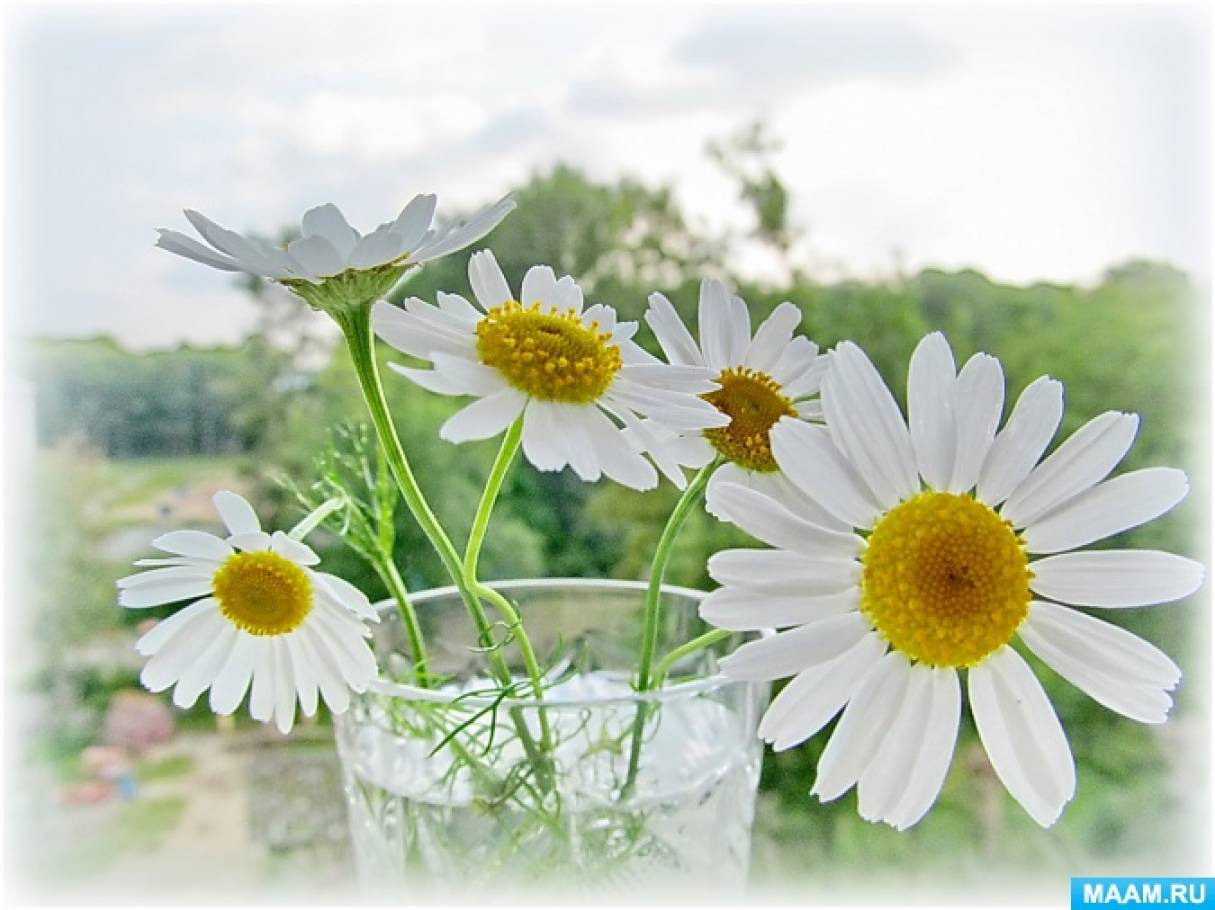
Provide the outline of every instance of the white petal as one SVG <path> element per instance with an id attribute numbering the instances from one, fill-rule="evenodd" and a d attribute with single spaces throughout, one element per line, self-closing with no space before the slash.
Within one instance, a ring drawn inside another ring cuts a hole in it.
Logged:
<path id="1" fill-rule="evenodd" d="M 636 490 L 648 490 L 656 486 L 658 479 L 654 466 L 636 451 L 620 430 L 599 409 L 589 409 L 583 426 L 590 443 L 594 447 L 603 473 L 617 482 Z"/>
<path id="2" fill-rule="evenodd" d="M 1043 461 L 1009 497 L 1001 510 L 1001 515 L 1016 527 L 1026 527 L 1048 512 L 1088 489 L 1106 477 L 1123 458 L 1134 440 L 1139 421 L 1137 415 L 1105 412 L 1087 423 L 1061 444 L 1048 458 Z"/>
<path id="3" fill-rule="evenodd" d="M 888 508 L 919 490 L 919 480 L 909 430 L 893 397 L 873 365 L 861 349 L 851 342 L 843 342 L 833 351 L 831 368 L 824 380 L 822 400 L 831 437 L 840 451 L 845 454 L 883 506 Z"/>
<path id="4" fill-rule="evenodd" d="M 461 295 L 442 292 L 437 292 L 436 299 L 439 307 L 443 314 L 464 324 L 470 330 L 475 331 L 475 327 L 483 315 L 477 308 Z"/>
<path id="5" fill-rule="evenodd" d="M 287 277 L 291 271 L 285 267 L 287 260 L 286 255 L 269 257 L 249 239 L 235 232 L 225 229 L 196 211 L 187 209 L 184 213 L 186 217 L 205 240 L 217 249 L 233 257 L 246 270 L 255 274 L 273 278 Z"/>
<path id="6" fill-rule="evenodd" d="M 458 323 L 448 322 L 426 321 L 417 314 L 408 312 L 385 301 L 377 301 L 372 307 L 372 320 L 373 328 L 378 337 L 391 346 L 407 354 L 429 360 L 436 351 L 466 357 L 475 357 L 476 336 L 473 331 Z"/>
<path id="7" fill-rule="evenodd" d="M 702 600 L 699 606 L 699 614 L 704 621 L 716 627 L 734 631 L 747 631 L 771 628 L 783 628 L 811 623 L 829 616 L 856 609 L 859 601 L 859 591 L 855 586 L 830 595 L 811 596 L 803 594 L 771 595 L 733 586 L 716 589 Z"/>
<path id="8" fill-rule="evenodd" d="M 993 507 L 998 506 L 1023 482 L 1037 463 L 1056 432 L 1063 415 L 1063 387 L 1061 383 L 1043 375 L 1030 384 L 1022 393 L 1004 427 L 996 437 L 981 467 L 977 491 L 979 499 Z"/>
<path id="9" fill-rule="evenodd" d="M 853 612 L 829 617 L 798 628 L 745 644 L 719 662 L 720 670 L 730 678 L 740 680 L 771 680 L 789 676 L 811 666 L 832 659 L 853 647 L 871 630 L 861 614 Z"/>
<path id="10" fill-rule="evenodd" d="M 857 784 L 858 812 L 867 821 L 893 821 L 900 803 L 911 797 L 910 778 L 931 713 L 933 698 L 933 679 L 931 669 L 918 663 L 910 670 L 905 691 L 897 712 Z"/>
<path id="11" fill-rule="evenodd" d="M 818 345 L 803 336 L 796 336 L 785 348 L 769 372 L 770 376 L 787 389 L 792 383 L 804 380 L 810 370 L 825 371 L 829 363 L 830 357 L 818 357 Z M 821 376 L 817 378 L 821 381 Z"/>
<path id="12" fill-rule="evenodd" d="M 717 371 L 733 365 L 728 360 L 730 348 L 730 297 L 723 284 L 717 279 L 706 279 L 701 282 L 699 305 L 699 331 L 703 355 L 707 366 Z"/>
<path id="13" fill-rule="evenodd" d="M 287 252 L 315 277 L 328 277 L 336 275 L 343 271 L 347 265 L 345 260 L 330 241 L 323 236 L 313 235 L 294 240 L 288 244 Z"/>
<path id="14" fill-rule="evenodd" d="M 419 194 L 407 203 L 393 223 L 392 231 L 400 236 L 403 249 L 411 252 L 417 247 L 427 229 L 431 226 L 437 202 L 436 196 L 432 194 Z"/>
<path id="15" fill-rule="evenodd" d="M 670 437 L 655 431 L 663 425 L 655 420 L 642 421 L 627 407 L 610 408 L 622 421 L 624 425 L 623 435 L 641 451 L 649 453 L 659 469 L 680 490 L 686 489 L 686 480 L 674 452 L 665 439 Z M 563 425 L 577 427 L 576 422 L 572 419 L 566 419 Z M 582 429 L 581 435 L 586 436 L 586 430 Z M 588 436 L 586 444 L 590 445 Z"/>
<path id="16" fill-rule="evenodd" d="M 536 303 L 540 303 L 542 311 L 547 312 L 555 308 L 556 298 L 556 276 L 551 266 L 537 265 L 528 269 L 523 279 L 520 303 L 525 307 L 529 307 Z"/>
<path id="17" fill-rule="evenodd" d="M 490 395 L 508 386 L 501 373 L 495 369 L 462 357 L 436 351 L 432 356 L 432 361 L 436 370 L 465 390 L 465 394 L 480 396 Z"/>
<path id="18" fill-rule="evenodd" d="M 235 534 L 229 537 L 227 542 L 236 548 L 245 552 L 252 552 L 268 550 L 271 548 L 272 538 L 270 534 L 262 531 L 256 531 L 242 534 Z"/>
<path id="19" fill-rule="evenodd" d="M 835 446 L 827 429 L 794 419 L 782 418 L 770 432 L 773 455 L 782 472 L 808 496 L 851 527 L 871 528 L 881 510 L 842 453 Z"/>
<path id="20" fill-rule="evenodd" d="M 212 711 L 221 715 L 232 714 L 240 704 L 248 690 L 254 669 L 257 653 L 257 645 L 255 637 L 240 630 L 230 649 L 226 661 L 211 686 L 209 701 Z"/>
<path id="21" fill-rule="evenodd" d="M 1043 828 L 1052 826 L 1075 792 L 1075 768 L 1065 733 L 1049 700 L 1027 664 L 1012 648 L 1005 646 L 968 672 L 968 687 L 973 716 L 983 745 L 998 776 L 1010 793 Z"/>
<path id="22" fill-rule="evenodd" d="M 669 362 L 678 365 L 703 366 L 704 360 L 699 348 L 668 298 L 659 293 L 652 293 L 649 298 L 650 307 L 643 317 L 652 330 Z"/>
<path id="23" fill-rule="evenodd" d="M 935 332 L 925 336 L 917 346 L 910 359 L 907 390 L 909 425 L 919 472 L 930 487 L 939 490 L 945 490 L 952 475 L 957 437 L 955 412 L 957 395 L 956 368 L 952 352 L 943 334 Z"/>
<path id="24" fill-rule="evenodd" d="M 616 314 L 614 308 L 599 304 L 595 304 L 585 310 L 582 316 L 582 324 L 586 327 L 602 333 L 614 333 L 616 326 Z M 659 362 L 657 359 L 647 354 L 648 362 Z"/>
<path id="25" fill-rule="evenodd" d="M 848 704 L 818 763 L 815 784 L 810 792 L 825 803 L 838 798 L 856 783 L 869 765 L 884 736 L 894 721 L 906 690 L 911 665 L 899 651 L 889 651 L 876 665 L 858 686 Z"/>
<path id="26" fill-rule="evenodd" d="M 357 232 L 350 226 L 337 206 L 329 203 L 308 210 L 304 215 L 302 221 L 302 234 L 306 237 L 310 235 L 318 235 L 324 238 L 331 244 L 343 261 L 347 259 L 354 248 L 359 238 Z"/>
<path id="27" fill-rule="evenodd" d="M 140 676 L 141 683 L 152 692 L 160 692 L 176 682 L 220 631 L 230 625 L 216 612 L 203 611 L 198 614 L 165 643 L 149 660 L 142 670 Z"/>
<path id="28" fill-rule="evenodd" d="M 363 634 L 364 628 L 356 622 L 352 622 L 348 613 L 321 608 L 311 618 L 316 642 L 322 639 L 334 658 L 338 671 L 346 686 L 357 692 L 365 692 L 368 683 L 377 671 L 375 658 Z"/>
<path id="29" fill-rule="evenodd" d="M 474 402 L 452 416 L 440 427 L 440 437 L 450 442 L 459 443 L 471 440 L 491 438 L 501 433 L 522 414 L 527 400 L 521 392 L 508 387 Z"/>
<path id="30" fill-rule="evenodd" d="M 256 720 L 266 722 L 271 719 L 274 709 L 275 650 L 272 641 L 263 641 L 258 643 L 255 654 L 255 662 L 249 704 L 250 715 Z"/>
<path id="31" fill-rule="evenodd" d="M 372 233 L 360 238 L 346 259 L 350 268 L 358 270 L 370 269 L 396 260 L 405 252 L 406 248 L 403 238 L 385 225 Z"/>
<path id="32" fill-rule="evenodd" d="M 744 354 L 743 363 L 752 369 L 767 373 L 774 365 L 791 340 L 793 333 L 802 321 L 802 311 L 794 304 L 786 300 L 778 305 L 764 322 L 759 327 Z"/>
<path id="33" fill-rule="evenodd" d="M 750 321 L 750 315 L 746 304 L 740 297 L 731 296 L 729 300 L 727 333 L 729 344 L 727 356 L 727 361 L 732 364 L 742 364 L 751 340 Z"/>
<path id="34" fill-rule="evenodd" d="M 388 362 L 387 366 L 395 372 L 405 377 L 421 387 L 437 394 L 452 396 L 461 396 L 470 394 L 462 384 L 435 370 L 411 368 L 395 362 Z"/>
<path id="35" fill-rule="evenodd" d="M 655 363 L 627 365 L 622 368 L 621 374 L 636 383 L 674 391 L 696 394 L 701 394 L 713 391 L 721 387 L 713 380 L 711 371 L 705 368 L 694 366 L 674 366 L 657 362 Z"/>
<path id="36" fill-rule="evenodd" d="M 975 354 L 963 367 L 957 378 L 957 446 L 949 488 L 951 492 L 960 493 L 970 491 L 977 483 L 981 467 L 992 445 L 1002 413 L 1004 401 L 1004 376 L 999 360 L 986 354 Z"/>
<path id="37" fill-rule="evenodd" d="M 1149 550 L 1098 550 L 1063 554 L 1032 562 L 1030 568 L 1034 575 L 1029 587 L 1040 595 L 1078 606 L 1107 607 L 1135 607 L 1169 602 L 1189 596 L 1201 586 L 1205 568 L 1196 561 L 1171 553 Z"/>
<path id="38" fill-rule="evenodd" d="M 1028 618 L 1017 631 L 1022 640 L 1045 664 L 1101 705 L 1141 723 L 1160 724 L 1168 717 L 1172 702 L 1168 693 L 1181 680 L 1181 671 L 1164 653 L 1136 635 L 1075 610 L 1035 600 Z"/>
<path id="39" fill-rule="evenodd" d="M 782 550 L 752 549 L 727 549 L 714 554 L 708 561 L 708 572 L 713 579 L 724 585 L 734 585 L 751 590 L 775 592 L 795 589 L 809 596 L 816 596 L 837 593 L 856 584 L 860 576 L 860 565 L 855 560 L 839 557 L 825 557 L 813 558 Z"/>
<path id="40" fill-rule="evenodd" d="M 318 564 L 320 560 L 319 556 L 308 546 L 301 541 L 296 540 L 282 531 L 275 531 L 272 536 L 271 550 L 302 566 L 310 566 Z"/>
<path id="41" fill-rule="evenodd" d="M 170 252 L 224 271 L 245 271 L 244 266 L 233 258 L 206 247 L 195 240 L 177 231 L 166 229 L 158 229 L 158 238 L 155 245 Z"/>
<path id="42" fill-rule="evenodd" d="M 910 769 L 909 780 L 904 795 L 893 812 L 888 814 L 887 821 L 898 830 L 904 830 L 919 822 L 936 801 L 951 765 L 956 743 L 961 711 L 961 689 L 957 671 L 951 668 L 922 669 L 918 672 L 929 672 L 932 677 L 931 709 L 920 742 L 919 753 Z"/>
<path id="43" fill-rule="evenodd" d="M 865 675 L 872 670 L 886 650 L 886 644 L 877 633 L 871 632 L 841 656 L 823 665 L 804 671 L 792 680 L 772 703 L 759 728 L 760 736 L 772 743 L 774 751 L 783 751 L 798 745 L 817 733 L 840 711 Z"/>
<path id="44" fill-rule="evenodd" d="M 542 471 L 559 471 L 567 465 L 567 458 L 560 442 L 561 427 L 558 420 L 557 412 L 548 402 L 535 399 L 530 399 L 524 412 L 523 437 L 522 441 L 524 455 L 533 466 Z"/>
<path id="45" fill-rule="evenodd" d="M 315 714 L 318 706 L 318 674 L 317 669 L 321 659 L 315 653 L 310 642 L 310 636 L 296 633 L 283 636 L 282 641 L 291 657 L 296 693 L 302 714 L 310 717 Z"/>
<path id="46" fill-rule="evenodd" d="M 213 502 L 223 522 L 231 535 L 243 534 L 256 532 L 261 530 L 260 523 L 250 503 L 243 497 L 231 491 L 221 490 L 214 494 Z"/>
<path id="47" fill-rule="evenodd" d="M 155 576 L 155 579 L 121 588 L 119 592 L 119 605 L 128 608 L 143 608 L 163 605 L 212 593 L 212 575 L 189 567 L 152 570 L 141 574 L 145 576 Z M 180 572 L 187 574 L 164 574 Z"/>
<path id="48" fill-rule="evenodd" d="M 115 585 L 121 590 L 138 590 L 142 588 L 162 586 L 167 583 L 211 578 L 215 568 L 198 565 L 186 565 L 184 566 L 172 566 L 143 571 L 118 579 Z"/>
<path id="49" fill-rule="evenodd" d="M 467 247 L 489 234 L 517 205 L 509 193 L 496 203 L 481 210 L 465 223 L 450 229 L 430 241 L 424 241 L 415 252 L 413 260 L 419 262 L 429 261 Z"/>
<path id="50" fill-rule="evenodd" d="M 780 503 L 759 492 L 737 484 L 719 483 L 711 486 L 706 497 L 706 506 L 711 513 L 736 525 L 759 540 L 774 547 L 794 551 L 810 557 L 839 556 L 846 558 L 856 557 L 864 542 L 856 535 L 822 528 L 796 517 Z"/>
<path id="51" fill-rule="evenodd" d="M 153 655 L 188 624 L 203 612 L 218 610 L 218 601 L 209 597 L 201 599 L 158 622 L 136 641 L 135 649 L 140 655 L 147 656 Z"/>
<path id="52" fill-rule="evenodd" d="M 470 258 L 468 268 L 470 284 L 478 301 L 487 311 L 513 299 L 513 295 L 502 271 L 491 251 L 485 250 L 473 254 Z"/>
<path id="53" fill-rule="evenodd" d="M 742 475 L 745 479 L 743 483 L 785 505 L 791 512 L 811 523 L 829 530 L 851 532 L 852 526 L 844 522 L 815 501 L 785 476 L 781 471 L 767 472 L 746 472 L 731 464 L 721 466 L 714 475 L 714 479 L 724 472 L 729 470 L 722 481 L 732 476 Z"/>
<path id="54" fill-rule="evenodd" d="M 1127 473 L 1099 484 L 1071 500 L 1068 504 L 1027 527 L 1022 534 L 1030 553 L 1053 553 L 1082 546 L 1147 522 L 1169 511 L 1187 495 L 1189 487 L 1185 472 L 1170 468 L 1150 468 Z"/>
<path id="55" fill-rule="evenodd" d="M 161 535 L 152 541 L 152 546 L 165 552 L 174 553 L 193 558 L 221 561 L 232 555 L 232 548 L 226 543 L 210 533 L 193 530 L 178 530 Z"/>
<path id="56" fill-rule="evenodd" d="M 275 652 L 274 666 L 275 676 L 273 685 L 275 706 L 274 713 L 276 725 L 283 734 L 289 733 L 294 723 L 296 692 L 294 665 L 291 655 L 284 641 L 280 638 L 275 638 L 270 644 Z"/>
<path id="57" fill-rule="evenodd" d="M 562 312 L 572 311 L 577 314 L 581 314 L 583 310 L 584 297 L 582 289 L 572 277 L 567 275 L 559 279 L 556 286 L 555 304 L 557 309 Z"/>
<path id="58" fill-rule="evenodd" d="M 363 619 L 374 621 L 379 621 L 379 615 L 365 594 L 355 586 L 341 577 L 329 573 L 313 572 L 314 578 L 318 578 L 327 589 L 326 593 L 330 595 L 336 605 Z"/>
<path id="59" fill-rule="evenodd" d="M 198 631 L 194 644 L 196 656 L 182 672 L 173 692 L 173 702 L 178 708 L 187 709 L 193 706 L 202 692 L 214 684 L 225 664 L 237 639 L 239 632 L 235 627 L 214 613 L 204 628 Z"/>

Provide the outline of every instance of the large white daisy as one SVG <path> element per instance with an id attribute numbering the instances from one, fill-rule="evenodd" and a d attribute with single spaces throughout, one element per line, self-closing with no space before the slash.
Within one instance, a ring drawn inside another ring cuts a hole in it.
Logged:
<path id="1" fill-rule="evenodd" d="M 441 428 L 441 437 L 455 443 L 497 436 L 523 415 L 522 445 L 526 458 L 541 471 L 558 471 L 569 465 L 582 480 L 597 481 L 602 474 L 635 489 L 648 489 L 658 482 L 654 468 L 640 453 L 648 450 L 665 474 L 680 486 L 685 482 L 681 469 L 640 418 L 650 416 L 679 431 L 691 432 L 728 423 L 728 419 L 700 396 L 717 388 L 704 366 L 662 364 L 630 340 L 638 328 L 634 322 L 617 322 L 614 308 L 598 304 L 583 309 L 583 293 L 571 276 L 557 277 L 548 266 L 534 266 L 526 272 L 519 297 L 515 297 L 491 252 L 482 250 L 470 258 L 468 276 L 480 309 L 459 295 L 439 293 L 437 307 L 412 297 L 400 308 L 382 301 L 373 308 L 373 325 L 380 338 L 400 351 L 431 362 L 433 369 L 425 370 L 391 364 L 393 369 L 425 388 L 444 395 L 471 395 L 479 399 L 455 414 Z M 631 430 L 640 444 L 634 447 L 609 415 Z"/>
<path id="2" fill-rule="evenodd" d="M 1204 569 L 1193 561 L 1164 551 L 1077 549 L 1154 519 L 1184 499 L 1189 485 L 1182 471 L 1156 466 L 1105 479 L 1128 452 L 1138 428 L 1137 416 L 1110 411 L 1088 422 L 1039 463 L 1063 416 L 1063 386 L 1045 376 L 1028 385 L 999 433 L 1005 390 L 997 359 L 978 353 L 957 374 L 949 345 L 939 333 L 924 338 L 911 359 L 908 386 L 910 428 L 874 366 L 856 344 L 838 346 L 822 391 L 827 426 L 783 419 L 771 433 L 775 460 L 795 485 L 860 534 L 823 528 L 793 500 L 781 502 L 739 485 L 722 484 L 714 492 L 716 512 L 776 549 L 727 550 L 710 559 L 710 574 L 724 586 L 703 600 L 702 617 L 723 629 L 789 629 L 741 647 L 722 663 L 726 674 L 743 680 L 793 677 L 766 713 L 759 731 L 777 750 L 792 747 L 818 732 L 843 708 L 842 716 L 819 762 L 813 792 L 826 802 L 857 786 L 860 814 L 903 829 L 917 822 L 934 803 L 951 762 L 961 711 L 960 671 L 966 671 L 971 712 L 993 768 L 1014 798 L 1043 826 L 1051 826 L 1075 791 L 1074 763 L 1065 733 L 1044 690 L 1012 643 L 1014 636 L 1053 670 L 1109 709 L 1144 723 L 1164 722 L 1181 672 L 1167 655 L 1130 632 L 1076 609 L 1145 606 L 1184 598 L 1200 586 Z"/>
<path id="3" fill-rule="evenodd" d="M 260 237 L 246 236 L 221 227 L 198 212 L 187 209 L 184 214 L 210 247 L 174 230 L 160 229 L 156 246 L 221 270 L 244 272 L 277 281 L 295 291 L 319 309 L 325 301 L 316 288 L 324 286 L 328 292 L 347 290 L 372 297 L 386 293 L 404 270 L 462 249 L 487 235 L 516 205 L 509 195 L 478 213 L 465 223 L 436 228 L 432 226 L 436 204 L 435 195 L 416 195 L 393 221 L 386 222 L 365 236 L 350 226 L 337 206 L 327 203 L 306 211 L 301 222 L 301 237 L 280 248 Z"/>
<path id="4" fill-rule="evenodd" d="M 782 302 L 752 334 L 748 307 L 740 297 L 731 295 L 721 280 L 707 279 L 701 282 L 698 313 L 699 343 L 687 329 L 670 300 L 660 293 L 651 294 L 645 316 L 670 364 L 706 368 L 720 387 L 702 396 L 731 420 L 726 426 L 684 433 L 655 423 L 651 430 L 680 464 L 699 469 L 718 456 L 725 460 L 709 480 L 710 488 L 721 482 L 742 483 L 782 501 L 796 497 L 828 527 L 839 523 L 785 479 L 772 455 L 769 431 L 785 416 L 820 421 L 823 413 L 817 395 L 830 358 L 819 355 L 817 344 L 795 333 L 803 314 L 792 302 Z"/>
<path id="5" fill-rule="evenodd" d="M 173 702 L 188 709 L 209 686 L 209 706 L 218 714 L 232 714 L 250 688 L 249 713 L 259 721 L 274 719 L 279 729 L 288 733 L 293 723 L 297 697 L 304 714 L 311 716 L 317 709 L 318 690 L 332 712 L 339 713 L 349 707 L 349 691 L 364 692 L 377 671 L 375 659 L 365 640 L 371 635 L 363 620 L 379 621 L 366 596 L 343 579 L 312 569 L 320 560 L 308 546 L 281 532 L 264 533 L 250 504 L 237 494 L 221 490 L 213 499 L 229 535 L 224 539 L 199 530 L 176 530 L 153 540 L 153 546 L 173 556 L 138 560 L 135 564 L 153 568 L 118 580 L 120 606 L 144 608 L 201 597 L 156 625 L 136 642 L 137 652 L 150 658 L 141 673 L 141 682 L 154 693 L 174 687 Z"/>

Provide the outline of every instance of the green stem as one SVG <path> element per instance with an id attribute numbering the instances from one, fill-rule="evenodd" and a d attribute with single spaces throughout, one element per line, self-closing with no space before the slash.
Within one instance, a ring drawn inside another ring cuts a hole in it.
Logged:
<path id="1" fill-rule="evenodd" d="M 390 469 L 412 515 L 435 550 L 456 587 L 476 626 L 482 646 L 487 648 L 491 670 L 502 686 L 509 686 L 512 681 L 510 670 L 502 656 L 494 646 L 492 628 L 478 595 L 466 581 L 459 555 L 428 503 L 414 476 L 400 441 L 386 401 L 375 357 L 373 332 L 371 326 L 371 306 L 370 302 L 343 312 L 337 320 L 345 338 L 362 393 Z M 531 735 L 522 719 L 512 710 L 522 740 L 527 744 Z M 537 763 L 537 772 L 546 785 L 551 780 L 546 763 Z"/>
<path id="2" fill-rule="evenodd" d="M 463 562 L 464 578 L 470 589 L 478 596 L 490 602 L 501 615 L 520 650 L 535 696 L 539 700 L 543 698 L 542 674 L 533 648 L 517 611 L 501 593 L 477 580 L 477 569 L 479 556 L 497 498 L 521 442 L 523 421 L 521 416 L 508 428 L 492 467 L 475 516 Z M 551 744 L 551 733 L 545 712 L 541 709 L 537 714 L 541 726 L 542 742 L 547 749 Z"/>
<path id="3" fill-rule="evenodd" d="M 658 662 L 654 671 L 654 689 L 662 688 L 666 677 L 673 665 L 684 658 L 731 636 L 732 632 L 722 629 L 713 629 L 673 649 Z"/>
<path id="4" fill-rule="evenodd" d="M 661 616 L 661 588 L 669 560 L 677 537 L 693 508 L 701 499 L 710 476 L 720 463 L 720 459 L 716 459 L 699 471 L 688 485 L 673 510 L 660 537 L 651 567 L 645 602 L 645 611 L 636 685 L 637 691 L 646 691 L 655 687 L 651 670 L 657 645 Z"/>
<path id="5" fill-rule="evenodd" d="M 397 603 L 398 611 L 407 634 L 414 659 L 414 674 L 421 687 L 428 688 L 430 684 L 428 665 L 422 631 L 415 611 L 409 599 L 408 590 L 398 570 L 390 557 L 385 556 L 377 567 L 377 571 L 391 595 Z"/>

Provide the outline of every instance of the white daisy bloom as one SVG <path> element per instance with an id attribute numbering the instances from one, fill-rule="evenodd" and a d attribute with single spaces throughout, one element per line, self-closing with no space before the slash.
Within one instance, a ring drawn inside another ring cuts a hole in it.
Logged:
<path id="1" fill-rule="evenodd" d="M 972 716 L 992 765 L 1011 795 L 1044 827 L 1053 824 L 1075 791 L 1075 771 L 1068 740 L 1044 690 L 1011 642 L 1015 635 L 1048 666 L 1107 708 L 1143 723 L 1164 722 L 1181 672 L 1168 656 L 1136 635 L 1073 607 L 1120 608 L 1152 605 L 1184 598 L 1201 586 L 1203 566 L 1173 553 L 1146 550 L 1077 549 L 1151 520 L 1173 508 L 1189 491 L 1184 472 L 1152 467 L 1106 479 L 1130 448 L 1139 424 L 1137 416 L 1108 411 L 1090 421 L 1039 462 L 1063 417 L 1063 385 L 1045 376 L 1028 385 L 998 433 L 1005 398 L 1002 368 L 995 358 L 978 353 L 957 372 L 948 342 L 938 332 L 923 339 L 909 363 L 909 425 L 869 358 L 852 342 L 837 346 L 822 394 L 827 426 L 783 419 L 771 433 L 774 457 L 790 480 L 859 535 L 823 527 L 794 500 L 780 501 L 733 483 L 713 490 L 716 512 L 775 549 L 735 549 L 714 555 L 708 569 L 722 587 L 702 601 L 702 618 L 727 630 L 788 629 L 741 647 L 722 662 L 724 673 L 743 680 L 794 677 L 769 707 L 759 731 L 778 751 L 799 744 L 844 712 L 819 762 L 813 793 L 829 802 L 856 785 L 860 815 L 904 830 L 921 819 L 937 798 L 952 759 L 961 708 L 960 671 L 965 668 Z"/>
<path id="2" fill-rule="evenodd" d="M 371 635 L 363 621 L 379 621 L 366 596 L 342 578 L 314 570 L 320 559 L 308 546 L 281 532 L 264 533 L 250 504 L 238 494 L 221 490 L 213 500 L 229 535 L 224 539 L 199 530 L 176 530 L 153 540 L 153 546 L 172 555 L 167 558 L 137 560 L 136 565 L 154 568 L 118 580 L 120 606 L 144 609 L 193 598 L 201 598 L 162 621 L 138 640 L 136 650 L 150 659 L 141 672 L 141 682 L 154 693 L 174 687 L 173 702 L 188 709 L 209 686 L 210 709 L 225 716 L 235 711 L 250 688 L 249 713 L 259 721 L 273 720 L 284 734 L 292 728 L 297 698 L 305 716 L 315 714 L 319 694 L 334 714 L 347 710 L 350 690 L 363 693 L 377 672 L 376 661 L 365 640 Z"/>
<path id="3" fill-rule="evenodd" d="M 382 301 L 373 308 L 373 326 L 381 339 L 400 351 L 431 362 L 433 369 L 425 370 L 390 364 L 393 369 L 430 391 L 446 395 L 471 395 L 479 399 L 452 416 L 441 428 L 441 437 L 455 443 L 494 437 L 523 415 L 522 449 L 529 462 L 542 471 L 558 471 L 569 465 L 582 480 L 596 482 L 602 474 L 639 491 L 657 485 L 656 471 L 640 452 L 649 451 L 665 474 L 682 487 L 685 482 L 681 469 L 641 419 L 648 416 L 685 433 L 723 424 L 729 420 L 700 396 L 717 388 L 703 366 L 671 366 L 660 363 L 631 340 L 638 327 L 634 322 L 617 322 L 614 308 L 598 304 L 584 308 L 582 290 L 569 275 L 558 279 L 549 266 L 533 266 L 526 274 L 517 300 L 491 252 L 482 250 L 470 258 L 468 275 L 480 309 L 459 295 L 439 293 L 437 307 L 412 297 L 400 308 Z M 608 415 L 634 432 L 640 443 L 634 446 Z"/>
<path id="4" fill-rule="evenodd" d="M 349 225 L 338 207 L 329 203 L 307 210 L 301 224 L 301 237 L 280 248 L 257 236 L 247 236 L 222 228 L 198 212 L 187 209 L 185 215 L 209 247 L 175 230 L 160 229 L 156 246 L 224 271 L 244 272 L 276 281 L 290 288 L 318 309 L 330 309 L 350 301 L 361 302 L 384 295 L 407 269 L 455 252 L 483 238 L 516 207 L 510 194 L 462 224 L 437 228 L 432 226 L 437 197 L 428 194 L 415 196 L 393 221 L 386 222 L 365 236 Z"/>
<path id="5" fill-rule="evenodd" d="M 727 461 L 710 478 L 710 487 L 722 482 L 741 483 L 781 500 L 794 497 L 805 501 L 803 506 L 818 513 L 820 523 L 832 526 L 836 520 L 806 497 L 781 474 L 770 449 L 770 431 L 782 417 L 822 420 L 821 404 L 816 397 L 830 359 L 819 355 L 817 344 L 802 336 L 793 336 L 803 316 L 797 306 L 787 301 L 780 304 L 752 335 L 749 311 L 743 299 L 731 295 L 721 280 L 707 279 L 701 283 L 698 316 L 700 343 L 692 336 L 668 298 L 660 293 L 651 294 L 645 318 L 671 365 L 706 368 L 721 387 L 702 396 L 730 419 L 729 425 L 687 433 L 653 423 L 651 430 L 675 460 L 686 467 L 701 468 L 719 455 Z"/>

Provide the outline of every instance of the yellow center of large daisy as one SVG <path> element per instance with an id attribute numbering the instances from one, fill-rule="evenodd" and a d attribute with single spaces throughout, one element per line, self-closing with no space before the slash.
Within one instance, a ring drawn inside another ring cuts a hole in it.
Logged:
<path id="1" fill-rule="evenodd" d="M 312 585 L 305 571 L 295 563 L 272 551 L 239 552 L 227 558 L 213 576 L 213 591 L 223 615 L 237 627 L 253 635 L 265 636 L 286 634 L 298 627 L 311 610 L 313 601 Z"/>
<path id="2" fill-rule="evenodd" d="M 911 658 L 936 666 L 969 667 L 1007 643 L 1028 614 L 1030 572 L 1023 543 L 1010 526 L 986 505 L 969 496 L 938 492 L 925 492 L 903 502 L 884 515 L 873 530 L 863 555 L 861 610 L 891 645 Z"/>
<path id="3" fill-rule="evenodd" d="M 478 357 L 481 362 L 498 370 L 512 386 L 538 399 L 583 404 L 593 401 L 605 392 L 622 365 L 620 348 L 611 343 L 611 333 L 599 331 L 599 322 L 584 325 L 580 314 L 571 308 L 561 312 L 542 312 L 538 302 L 526 308 L 515 300 L 490 309 L 476 327 Z"/>
<path id="4" fill-rule="evenodd" d="M 771 450 L 770 430 L 783 416 L 797 416 L 792 400 L 782 394 L 780 385 L 768 374 L 743 367 L 724 369 L 717 379 L 721 388 L 701 396 L 732 419 L 726 427 L 705 429 L 704 436 L 721 454 L 731 461 L 752 471 L 771 472 L 778 469 Z"/>

